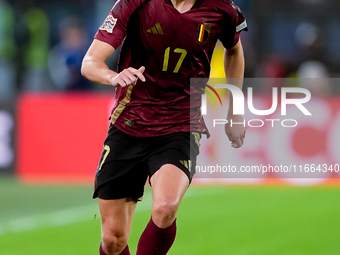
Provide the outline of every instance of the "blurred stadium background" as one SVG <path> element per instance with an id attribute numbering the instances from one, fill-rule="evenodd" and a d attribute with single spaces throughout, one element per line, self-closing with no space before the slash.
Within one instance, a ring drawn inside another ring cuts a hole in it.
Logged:
<path id="1" fill-rule="evenodd" d="M 101 0 L 62 0 L 58 1 L 28 0 L 24 1 L 0 0 L 0 254 L 12 255 L 31 254 L 97 254 L 97 248 L 100 241 L 100 218 L 96 201 L 91 199 L 93 178 L 108 125 L 108 117 L 112 103 L 113 89 L 88 82 L 81 77 L 79 71 L 82 58 L 95 32 L 115 1 Z M 249 32 L 242 34 L 246 60 L 246 77 L 250 79 L 313 79 L 324 82 L 295 84 L 309 88 L 314 100 L 309 107 L 319 109 L 313 121 L 302 121 L 302 125 L 290 132 L 278 133 L 282 140 L 273 142 L 267 131 L 248 129 L 246 145 L 243 150 L 225 151 L 233 164 L 237 161 L 252 164 L 277 164 L 282 160 L 294 164 L 319 162 L 331 165 L 340 164 L 340 79 L 340 2 L 335 0 L 293 0 L 289 1 L 269 0 L 234 0 L 240 6 L 248 21 Z M 290 254 L 294 255 L 317 254 L 340 254 L 340 218 L 340 173 L 333 172 L 311 179 L 288 179 L 278 175 L 269 175 L 254 179 L 241 179 L 197 178 L 185 197 L 179 212 L 179 233 L 174 246 L 169 254 L 245 254 Z M 150 215 L 151 193 L 147 187 L 145 200 L 138 205 L 129 242 L 134 253 L 137 241 Z M 222 58 L 224 48 L 218 43 L 212 63 L 212 77 L 223 77 Z M 271 91 L 272 82 L 265 82 L 254 88 L 258 98 Z M 209 159 L 214 153 L 212 144 L 217 141 L 212 139 L 202 154 L 203 161 Z M 108 61 L 108 65 L 114 69 L 117 63 L 118 50 Z"/>

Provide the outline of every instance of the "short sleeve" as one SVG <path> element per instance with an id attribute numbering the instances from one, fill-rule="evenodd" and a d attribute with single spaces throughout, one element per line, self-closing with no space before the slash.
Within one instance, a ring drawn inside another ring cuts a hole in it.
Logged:
<path id="1" fill-rule="evenodd" d="M 232 2 L 231 6 L 233 7 L 226 13 L 224 25 L 219 37 L 220 40 L 225 48 L 229 49 L 235 46 L 239 40 L 240 35 L 241 31 L 248 31 L 247 22 L 242 12 L 239 7 L 235 6 Z"/>
<path id="2" fill-rule="evenodd" d="M 126 35 L 127 26 L 131 16 L 134 10 L 141 4 L 141 0 L 133 0 L 129 1 L 125 0 L 118 0 L 115 4 L 110 12 L 103 22 L 100 26 L 97 32 L 94 37 L 96 39 L 108 43 L 116 49 L 120 46 L 122 42 Z"/>

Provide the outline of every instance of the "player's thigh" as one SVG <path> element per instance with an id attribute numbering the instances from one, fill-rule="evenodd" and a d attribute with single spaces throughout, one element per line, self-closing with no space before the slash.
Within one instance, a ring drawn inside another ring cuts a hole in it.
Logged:
<path id="1" fill-rule="evenodd" d="M 121 199 L 117 199 L 111 200 L 99 199 L 99 207 L 101 216 L 102 224 L 102 234 L 103 238 L 107 238 L 109 239 L 113 237 L 123 237 L 127 238 L 130 234 L 133 215 L 136 207 L 137 202 L 133 199 L 129 198 L 125 198 Z"/>
<path id="2" fill-rule="evenodd" d="M 151 156 L 148 161 L 149 169 L 150 181 L 153 191 L 154 203 L 159 201 L 163 202 L 179 204 L 195 173 L 196 160 L 199 150 L 199 145 L 196 141 L 194 133 L 184 132 L 177 133 L 171 134 L 159 140 L 158 151 Z"/>
<path id="3" fill-rule="evenodd" d="M 173 222 L 175 220 L 176 214 L 182 198 L 186 190 L 189 185 L 189 179 L 185 173 L 180 169 L 176 166 L 171 164 L 165 164 L 152 176 L 150 181 L 152 186 L 153 198 L 152 214 L 152 218 L 154 222 L 158 227 L 162 228 L 166 228 L 170 226 Z"/>
<path id="4" fill-rule="evenodd" d="M 153 203 L 163 205 L 178 206 L 185 192 L 189 185 L 189 179 L 185 172 L 181 169 L 174 165 L 170 164 L 165 164 L 157 171 L 151 176 L 150 182 L 152 187 L 153 199 Z"/>

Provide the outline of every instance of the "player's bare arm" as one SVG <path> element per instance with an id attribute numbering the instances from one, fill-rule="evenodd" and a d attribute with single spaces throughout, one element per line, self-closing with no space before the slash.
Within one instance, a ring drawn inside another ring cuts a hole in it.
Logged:
<path id="1" fill-rule="evenodd" d="M 112 46 L 104 42 L 94 39 L 83 60 L 81 72 L 82 72 L 82 75 L 93 82 L 98 83 L 104 85 L 108 85 L 124 87 L 130 85 L 135 85 L 138 79 L 145 81 L 145 77 L 143 75 L 144 70 L 145 72 L 145 67 L 141 67 L 137 69 L 130 67 L 126 69 L 119 73 L 117 73 L 109 69 L 105 62 L 105 61 L 115 50 Z"/>
<path id="2" fill-rule="evenodd" d="M 227 78 L 227 82 L 232 84 L 242 89 L 243 84 L 244 70 L 245 65 L 244 60 L 243 47 L 240 39 L 237 44 L 232 48 L 225 50 L 224 60 L 224 64 L 225 72 Z M 233 123 L 243 123 L 243 117 L 240 115 L 233 115 L 233 100 L 232 93 L 229 93 L 229 106 L 227 118 L 228 122 L 225 126 L 225 130 L 226 134 L 231 142 L 232 147 L 237 148 L 241 147 L 244 141 L 246 129 L 242 124 L 230 125 L 231 119 Z"/>

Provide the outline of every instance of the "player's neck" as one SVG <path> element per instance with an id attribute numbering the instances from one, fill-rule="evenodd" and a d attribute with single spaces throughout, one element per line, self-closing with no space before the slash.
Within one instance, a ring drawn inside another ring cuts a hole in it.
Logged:
<path id="1" fill-rule="evenodd" d="M 178 12 L 183 13 L 189 11 L 195 3 L 197 1 L 195 0 L 171 0 L 172 3 L 175 9 L 177 9 Z"/>

